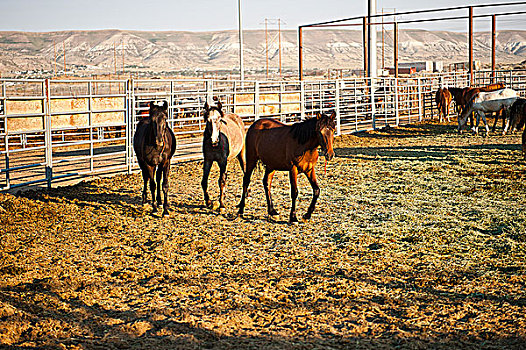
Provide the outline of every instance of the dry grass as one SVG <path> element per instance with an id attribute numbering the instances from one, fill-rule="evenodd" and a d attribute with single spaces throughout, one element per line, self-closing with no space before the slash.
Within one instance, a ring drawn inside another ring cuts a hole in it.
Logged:
<path id="1" fill-rule="evenodd" d="M 121 175 L 45 192 L 30 192 L 20 196 L 0 195 L 1 246 L 0 251 L 0 344 L 29 348 L 259 348 L 473 348 L 522 348 L 526 341 L 526 164 L 520 153 L 519 136 L 457 136 L 452 125 L 423 124 L 415 126 L 337 138 L 336 160 L 328 164 L 326 176 L 320 164 L 319 177 L 322 193 L 311 221 L 290 226 L 286 222 L 290 205 L 288 175 L 276 174 L 273 185 L 274 200 L 281 217 L 275 222 L 267 221 L 260 171 L 254 175 L 245 217 L 228 220 L 240 195 L 240 172 L 236 163 L 230 164 L 226 214 L 203 209 L 200 185 L 201 164 L 193 161 L 173 168 L 171 194 L 172 214 L 168 219 L 151 216 L 149 206 L 140 206 L 140 175 Z M 306 210 L 312 193 L 304 176 L 300 180 L 299 215 Z M 215 166 L 210 188 L 216 190 L 217 170 Z"/>

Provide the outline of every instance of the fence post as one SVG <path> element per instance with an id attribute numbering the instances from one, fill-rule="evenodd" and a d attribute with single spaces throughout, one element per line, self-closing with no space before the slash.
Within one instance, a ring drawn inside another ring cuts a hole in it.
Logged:
<path id="1" fill-rule="evenodd" d="M 373 130 L 376 130 L 376 114 L 375 95 L 375 89 L 374 78 L 369 78 L 370 94 L 371 106 L 372 126 Z"/>
<path id="2" fill-rule="evenodd" d="M 398 78 L 394 78 L 395 82 L 395 125 L 398 126 L 399 126 L 399 99 Z"/>
<path id="3" fill-rule="evenodd" d="M 259 116 L 260 104 L 260 82 L 256 80 L 255 84 L 254 103 L 254 110 L 255 120 L 257 120 L 261 117 Z"/>
<path id="4" fill-rule="evenodd" d="M 423 105 L 423 97 L 422 90 L 421 79 L 419 76 L 418 81 L 418 94 L 419 112 L 419 122 L 422 121 Z"/>
<path id="5" fill-rule="evenodd" d="M 306 105 L 305 96 L 305 91 L 304 80 L 300 81 L 300 116 L 301 120 L 304 120 L 305 118 L 305 103 Z"/>
<path id="6" fill-rule="evenodd" d="M 88 81 L 88 95 L 89 93 L 88 102 L 88 119 L 89 129 L 90 135 L 89 133 L 90 149 L 90 172 L 94 172 L 94 161 L 93 156 L 94 158 L 93 136 L 93 131 L 92 104 L 93 106 L 92 99 L 93 101 L 92 94 L 93 94 L 92 85 L 91 81 Z"/>
<path id="7" fill-rule="evenodd" d="M 134 109 L 133 86 L 133 81 L 131 78 L 126 81 L 126 116 L 125 114 L 126 122 L 126 162 L 128 174 L 132 174 L 132 160 L 133 155 L 131 151 L 132 143 L 133 132 L 134 120 Z"/>
<path id="8" fill-rule="evenodd" d="M 286 118 L 283 113 L 283 108 L 282 104 L 283 100 L 283 83 L 281 80 L 279 83 L 279 113 L 280 121 L 282 122 L 286 122 Z"/>
<path id="9" fill-rule="evenodd" d="M 336 136 L 337 136 L 341 135 L 340 118 L 340 93 L 341 81 L 336 79 L 335 84 L 335 103 L 336 123 Z"/>
<path id="10" fill-rule="evenodd" d="M 45 155 L 46 169 L 45 173 L 47 182 L 47 187 L 51 189 L 53 176 L 52 145 L 51 124 L 50 101 L 50 86 L 49 79 L 45 79 L 45 83 L 44 88 L 45 92 L 44 115 L 45 141 Z"/>

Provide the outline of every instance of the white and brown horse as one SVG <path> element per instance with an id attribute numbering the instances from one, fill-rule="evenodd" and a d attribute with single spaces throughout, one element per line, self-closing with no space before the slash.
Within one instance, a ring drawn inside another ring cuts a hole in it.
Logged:
<path id="1" fill-rule="evenodd" d="M 504 109 L 506 112 L 517 99 L 518 95 L 516 91 L 508 88 L 503 89 L 489 92 L 479 92 L 472 97 L 464 107 L 461 114 L 458 118 L 458 132 L 461 133 L 462 129 L 466 124 L 468 116 L 474 112 L 477 117 L 476 124 L 473 130 L 478 135 L 478 127 L 481 117 L 486 128 L 486 137 L 489 133 L 489 127 L 487 123 L 485 115 L 486 113 L 497 112 Z"/>
<path id="2" fill-rule="evenodd" d="M 215 106 L 209 95 L 204 107 L 204 118 L 206 122 L 206 126 L 203 136 L 203 175 L 201 183 L 204 195 L 204 200 L 207 207 L 214 207 L 210 199 L 208 193 L 208 179 L 213 162 L 217 162 L 220 170 L 220 174 L 218 182 L 220 191 L 219 202 L 219 209 L 224 208 L 223 197 L 227 174 L 226 175 L 227 162 L 233 158 L 237 158 L 244 173 L 245 169 L 244 146 L 245 131 L 242 119 L 237 114 L 231 113 L 224 113 L 221 102 L 215 98 L 216 104 Z"/>

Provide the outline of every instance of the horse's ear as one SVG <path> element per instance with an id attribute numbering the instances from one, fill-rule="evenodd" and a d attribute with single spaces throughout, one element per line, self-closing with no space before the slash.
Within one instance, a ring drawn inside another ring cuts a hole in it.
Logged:
<path id="1" fill-rule="evenodd" d="M 316 114 L 316 119 L 319 120 L 322 118 L 322 114 L 318 112 Z"/>
<path id="2" fill-rule="evenodd" d="M 168 109 L 168 103 L 165 99 L 162 106 L 163 110 L 167 111 Z"/>
<path id="3" fill-rule="evenodd" d="M 219 99 L 217 99 L 217 106 L 219 110 L 222 110 L 222 105 Z"/>
<path id="4" fill-rule="evenodd" d="M 336 116 L 336 112 L 333 110 L 330 116 L 331 121 L 332 120 L 335 120 Z"/>
<path id="5" fill-rule="evenodd" d="M 150 101 L 149 104 L 149 109 L 153 109 L 155 105 L 154 102 L 155 101 Z"/>
<path id="6" fill-rule="evenodd" d="M 208 101 L 205 101 L 204 107 L 205 111 L 207 111 L 211 108 L 210 107 L 208 103 Z"/>

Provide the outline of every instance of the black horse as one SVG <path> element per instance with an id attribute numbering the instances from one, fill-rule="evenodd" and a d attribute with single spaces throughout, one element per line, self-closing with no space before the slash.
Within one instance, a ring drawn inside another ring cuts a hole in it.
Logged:
<path id="1" fill-rule="evenodd" d="M 147 201 L 147 183 L 149 179 L 150 188 L 152 195 L 152 202 L 153 212 L 156 212 L 158 205 L 161 205 L 161 178 L 164 177 L 162 185 L 164 197 L 163 212 L 163 216 L 167 216 L 169 212 L 168 197 L 168 192 L 169 184 L 168 180 L 170 169 L 170 161 L 176 149 L 176 141 L 174 133 L 167 124 L 167 118 L 168 104 L 165 100 L 160 106 L 151 102 L 149 108 L 149 115 L 138 123 L 134 137 L 133 145 L 143 177 L 144 185 L 142 195 L 142 202 L 144 205 Z M 155 198 L 156 182 L 157 180 L 157 196 Z"/>
<path id="2" fill-rule="evenodd" d="M 217 106 L 211 106 L 207 100 L 204 107 L 204 118 L 206 122 L 206 126 L 203 137 L 203 157 L 204 157 L 202 182 L 201 183 L 204 194 L 205 203 L 208 208 L 213 206 L 208 194 L 208 178 L 213 162 L 217 162 L 220 170 L 219 185 L 220 192 L 219 201 L 219 208 L 224 208 L 223 199 L 224 189 L 226 182 L 226 174 L 227 162 L 232 159 L 237 157 L 243 172 L 245 171 L 244 148 L 244 139 L 245 133 L 243 120 L 237 114 L 231 113 L 223 113 L 221 101 L 217 100 Z"/>

